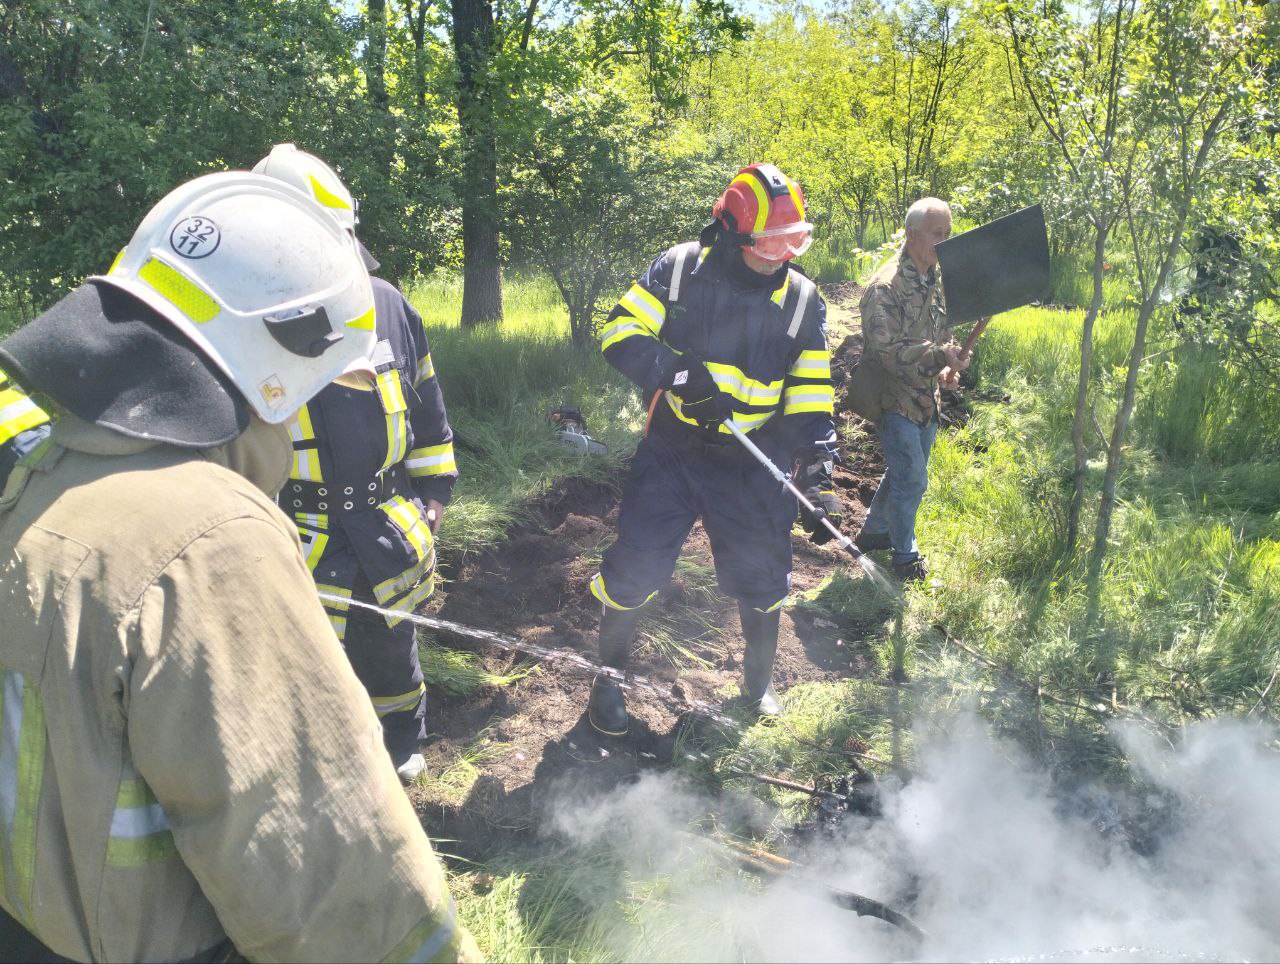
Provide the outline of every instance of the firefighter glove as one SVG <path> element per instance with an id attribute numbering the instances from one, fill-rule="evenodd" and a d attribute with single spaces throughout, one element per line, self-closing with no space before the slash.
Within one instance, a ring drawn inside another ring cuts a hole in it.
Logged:
<path id="1" fill-rule="evenodd" d="M 818 545 L 824 544 L 833 538 L 831 531 L 821 523 L 824 517 L 838 528 L 843 518 L 843 510 L 833 491 L 826 489 L 809 489 L 805 494 L 810 503 L 814 505 L 816 511 L 812 512 L 802 506 L 800 510 L 801 523 L 813 544 Z"/>
<path id="2" fill-rule="evenodd" d="M 682 414 L 698 423 L 700 427 L 710 431 L 716 431 L 720 424 L 732 415 L 732 407 L 730 397 L 720 390 L 710 373 L 701 362 L 691 359 L 686 362 L 682 359 L 670 376 L 670 391 L 680 399 Z"/>

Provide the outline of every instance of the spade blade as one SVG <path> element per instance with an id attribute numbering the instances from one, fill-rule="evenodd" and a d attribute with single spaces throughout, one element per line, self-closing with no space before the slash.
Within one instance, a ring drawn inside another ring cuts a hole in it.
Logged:
<path id="1" fill-rule="evenodd" d="M 942 272 L 949 324 L 960 324 L 1047 298 L 1049 283 L 1049 249 L 1043 210 L 1038 203 L 938 243 L 936 249 Z"/>

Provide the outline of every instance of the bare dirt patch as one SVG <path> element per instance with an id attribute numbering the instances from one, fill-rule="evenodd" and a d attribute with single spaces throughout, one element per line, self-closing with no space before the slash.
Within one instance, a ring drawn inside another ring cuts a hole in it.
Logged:
<path id="1" fill-rule="evenodd" d="M 464 698 L 429 694 L 427 759 L 430 771 L 445 778 L 409 792 L 431 834 L 452 839 L 451 851 L 477 857 L 536 833 L 548 793 L 567 784 L 599 788 L 632 779 L 645 768 L 670 766 L 683 728 L 691 723 L 688 704 L 696 699 L 719 707 L 738 693 L 743 645 L 735 602 L 710 590 L 711 553 L 700 524 L 686 542 L 682 558 L 689 562 L 649 606 L 662 617 L 662 631 L 685 649 L 679 656 L 647 640 L 643 627 L 633 658 L 633 671 L 657 683 L 667 696 L 641 692 L 629 696 L 632 730 L 625 739 L 603 738 L 591 728 L 585 714 L 591 678 L 563 667 L 547 665 L 513 684 L 485 688 Z M 461 558 L 442 556 L 443 585 L 425 611 L 475 628 L 497 631 L 524 641 L 575 650 L 595 660 L 599 606 L 587 589 L 604 547 L 615 537 L 620 486 L 569 477 L 527 507 L 526 521 L 512 529 L 506 542 L 482 554 Z M 783 613 L 774 683 L 781 694 L 799 683 L 876 673 L 879 663 L 857 627 L 841 625 L 808 607 L 791 607 Z M 839 415 L 845 464 L 836 468 L 835 482 L 846 508 L 845 530 L 856 532 L 884 467 L 871 428 L 849 412 Z M 834 568 L 852 569 L 847 555 L 832 546 L 814 547 L 795 529 L 793 591 L 796 595 L 817 587 Z M 502 674 L 528 658 L 441 635 L 446 645 L 475 649 L 491 672 Z"/>

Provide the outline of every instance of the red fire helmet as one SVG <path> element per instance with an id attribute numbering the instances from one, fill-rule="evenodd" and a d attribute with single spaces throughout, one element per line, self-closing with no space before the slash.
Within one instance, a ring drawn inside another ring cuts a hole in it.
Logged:
<path id="1" fill-rule="evenodd" d="M 771 164 L 753 164 L 741 170 L 713 207 L 713 216 L 727 232 L 738 237 L 742 245 L 751 247 L 756 255 L 767 261 L 784 261 L 798 256 L 808 249 L 812 240 L 812 225 L 805 220 L 805 204 L 801 187 Z"/>

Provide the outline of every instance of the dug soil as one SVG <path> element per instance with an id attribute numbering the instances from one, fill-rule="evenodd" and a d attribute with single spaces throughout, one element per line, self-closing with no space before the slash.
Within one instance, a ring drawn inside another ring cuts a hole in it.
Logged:
<path id="1" fill-rule="evenodd" d="M 590 791 L 632 780 L 645 769 L 670 767 L 685 728 L 697 724 L 689 704 L 699 701 L 720 708 L 740 691 L 742 644 L 736 603 L 706 588 L 713 562 L 705 532 L 696 524 L 681 557 L 695 564 L 677 575 L 649 606 L 663 621 L 663 637 L 677 639 L 685 652 L 654 644 L 642 629 L 633 654 L 632 670 L 656 683 L 659 690 L 630 694 L 631 731 L 622 739 L 596 734 L 585 715 L 591 676 L 566 665 L 542 663 L 512 683 L 484 687 L 461 699 L 439 691 L 428 694 L 427 770 L 444 778 L 409 788 L 410 796 L 431 835 L 451 840 L 450 852 L 479 860 L 539 833 L 547 798 L 572 786 Z M 527 507 L 526 521 L 510 530 L 507 540 L 489 551 L 461 558 L 442 555 L 442 586 L 422 613 L 548 647 L 573 650 L 594 661 L 600 606 L 587 589 L 603 549 L 615 538 L 621 478 L 607 484 L 569 476 Z M 841 625 L 812 607 L 790 607 L 783 611 L 774 682 L 779 694 L 800 683 L 876 673 L 879 667 L 862 629 Z M 835 483 L 846 512 L 843 529 L 856 533 L 884 468 L 872 431 L 855 414 L 838 413 L 844 463 L 836 467 Z M 856 578 L 862 574 L 841 549 L 812 546 L 798 526 L 794 531 L 793 598 L 816 587 L 837 568 Z M 474 651 L 493 675 L 521 674 L 533 661 L 530 657 L 441 632 L 438 643 Z M 861 350 L 855 335 L 833 351 L 838 382 Z"/>

